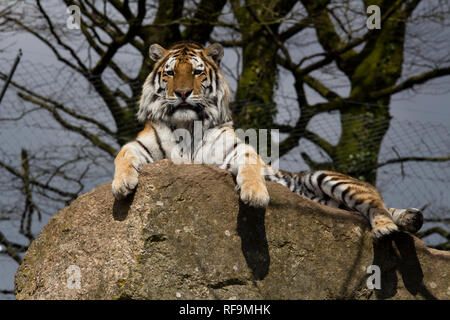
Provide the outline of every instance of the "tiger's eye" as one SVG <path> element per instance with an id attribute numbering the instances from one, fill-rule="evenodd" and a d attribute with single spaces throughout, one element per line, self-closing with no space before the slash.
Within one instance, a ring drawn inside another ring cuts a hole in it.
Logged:
<path id="1" fill-rule="evenodd" d="M 174 72 L 172 71 L 166 71 L 166 74 L 169 76 L 174 76 Z"/>
<path id="2" fill-rule="evenodd" d="M 196 75 L 200 75 L 204 72 L 201 70 L 194 70 L 193 74 Z"/>

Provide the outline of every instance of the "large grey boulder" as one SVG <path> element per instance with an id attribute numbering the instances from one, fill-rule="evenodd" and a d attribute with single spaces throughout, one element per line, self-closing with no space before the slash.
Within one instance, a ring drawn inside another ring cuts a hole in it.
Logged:
<path id="1" fill-rule="evenodd" d="M 268 184 L 271 201 L 267 210 L 251 208 L 239 202 L 234 180 L 228 172 L 204 165 L 175 165 L 166 160 L 144 167 L 135 196 L 122 202 L 115 201 L 111 193 L 111 183 L 106 183 L 81 196 L 69 206 L 55 214 L 30 247 L 15 277 L 16 299 L 371 299 L 382 298 L 405 299 L 450 299 L 450 253 L 427 248 L 419 239 L 403 233 L 376 244 L 372 242 L 367 222 L 355 214 L 323 206 L 292 193 L 286 187 L 273 183 Z M 379 265 L 381 273 L 380 290 L 368 289 L 366 281 L 373 273 L 366 273 L 370 265 Z"/>

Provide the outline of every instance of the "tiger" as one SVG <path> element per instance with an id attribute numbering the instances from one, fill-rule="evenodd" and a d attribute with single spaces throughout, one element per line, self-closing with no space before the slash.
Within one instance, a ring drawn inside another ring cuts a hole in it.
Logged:
<path id="1" fill-rule="evenodd" d="M 184 41 L 174 44 L 167 49 L 157 44 L 152 44 L 149 48 L 149 56 L 154 62 L 154 67 L 144 82 L 138 108 L 137 118 L 144 126 L 135 139 L 122 146 L 114 161 L 114 178 L 112 184 L 112 192 L 115 198 L 119 200 L 126 197 L 134 191 L 138 183 L 138 177 L 143 165 L 165 159 L 169 159 L 176 163 L 201 163 L 215 166 L 228 171 L 235 177 L 236 187 L 242 202 L 253 207 L 267 207 L 270 199 L 265 181 L 276 182 L 288 188 L 293 192 L 324 205 L 340 208 L 359 213 L 369 221 L 374 239 L 379 239 L 399 231 L 415 233 L 420 229 L 423 223 L 423 214 L 419 209 L 413 208 L 402 209 L 386 207 L 378 190 L 368 183 L 337 172 L 323 170 L 294 173 L 275 169 L 264 162 L 252 146 L 239 139 L 234 131 L 230 105 L 230 91 L 227 81 L 220 68 L 220 62 L 224 55 L 224 47 L 217 42 L 208 46 L 188 41 Z M 194 133 L 199 127 L 203 133 L 199 137 Z"/>

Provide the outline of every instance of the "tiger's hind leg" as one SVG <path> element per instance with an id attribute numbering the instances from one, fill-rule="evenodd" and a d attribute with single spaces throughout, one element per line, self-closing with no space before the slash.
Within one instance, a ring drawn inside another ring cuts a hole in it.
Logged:
<path id="1" fill-rule="evenodd" d="M 382 209 L 373 209 L 370 213 L 370 217 L 369 219 L 372 227 L 372 231 L 373 237 L 377 239 L 391 234 L 400 231 L 398 227 L 393 221 L 390 216 L 386 214 L 386 210 Z"/>
<path id="2" fill-rule="evenodd" d="M 267 180 L 276 182 L 288 187 L 291 191 L 302 195 L 309 198 L 314 201 L 328 206 L 337 207 L 359 212 L 369 220 L 373 229 L 373 234 L 375 239 L 390 234 L 398 230 L 416 233 L 421 227 L 423 223 L 423 216 L 420 210 L 413 208 L 403 209 L 391 208 L 387 209 L 377 189 L 368 183 L 358 180 L 346 175 L 329 171 L 305 172 L 296 173 L 279 170 L 275 171 L 272 169 L 267 171 L 266 178 Z"/>
<path id="3" fill-rule="evenodd" d="M 424 220 L 422 212 L 418 209 L 414 208 L 401 209 L 393 208 L 389 208 L 388 211 L 392 216 L 393 220 L 400 229 L 400 230 L 405 231 L 412 233 L 418 232 L 422 226 Z"/>
<path id="4" fill-rule="evenodd" d="M 369 184 L 346 175 L 330 171 L 317 171 L 302 175 L 300 179 L 303 186 L 303 194 L 311 198 L 311 196 L 321 198 L 330 199 L 330 202 L 350 210 L 359 212 L 369 220 L 372 228 L 372 233 L 374 238 L 380 238 L 396 232 L 400 229 L 393 219 L 376 188 Z"/>
<path id="5" fill-rule="evenodd" d="M 322 183 L 326 183 L 322 187 L 321 191 L 331 198 L 332 202 L 337 202 L 341 201 L 340 205 L 359 212 L 369 218 L 372 226 L 375 239 L 399 230 L 414 233 L 418 232 L 423 224 L 423 214 L 419 209 L 413 208 L 402 209 L 392 208 L 387 209 L 377 189 L 373 186 L 367 183 L 336 172 L 325 171 L 317 175 L 317 172 L 311 174 L 312 181 L 315 174 L 319 183 L 322 178 Z M 329 178 L 324 179 L 322 173 L 329 174 Z M 331 186 L 327 189 L 326 184 L 327 180 Z M 393 228 L 392 222 L 397 226 Z M 339 195 L 339 189 L 343 194 Z M 390 219 L 385 218 L 389 216 Z M 337 192 L 332 191 L 337 190 Z"/>

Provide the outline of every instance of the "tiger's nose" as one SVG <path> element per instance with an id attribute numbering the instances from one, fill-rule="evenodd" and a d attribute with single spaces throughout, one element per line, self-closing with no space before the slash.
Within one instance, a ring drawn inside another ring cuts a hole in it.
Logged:
<path id="1" fill-rule="evenodd" d="M 180 99 L 186 100 L 187 97 L 189 97 L 193 90 L 194 89 L 176 89 L 175 92 L 176 96 L 182 98 Z"/>

